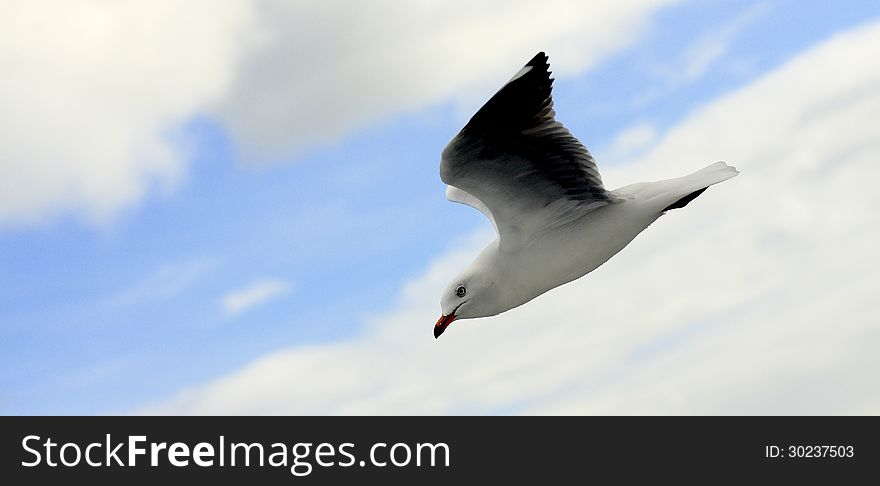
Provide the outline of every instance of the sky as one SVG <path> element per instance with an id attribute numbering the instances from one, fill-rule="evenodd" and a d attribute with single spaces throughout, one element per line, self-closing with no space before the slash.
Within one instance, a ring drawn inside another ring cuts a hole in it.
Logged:
<path id="1" fill-rule="evenodd" d="M 0 25 L 0 278 L 0 414 L 880 414 L 880 271 L 877 179 L 880 175 L 880 3 L 868 1 L 554 1 L 290 2 L 268 0 L 118 2 L 5 0 Z M 685 208 L 668 213 L 599 270 L 499 316 L 455 322 L 438 341 L 432 335 L 444 286 L 494 237 L 490 223 L 474 209 L 447 202 L 438 173 L 440 151 L 475 111 L 539 50 L 550 56 L 557 117 L 593 152 L 608 188 L 684 175 L 722 159 L 740 169 L 739 177 L 712 188 Z"/>

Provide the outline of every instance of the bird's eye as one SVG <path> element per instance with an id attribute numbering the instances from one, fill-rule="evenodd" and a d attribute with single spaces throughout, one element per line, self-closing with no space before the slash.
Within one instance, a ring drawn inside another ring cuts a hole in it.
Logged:
<path id="1" fill-rule="evenodd" d="M 460 298 L 465 296 L 466 294 L 466 288 L 463 286 L 459 286 L 456 290 L 456 296 Z"/>

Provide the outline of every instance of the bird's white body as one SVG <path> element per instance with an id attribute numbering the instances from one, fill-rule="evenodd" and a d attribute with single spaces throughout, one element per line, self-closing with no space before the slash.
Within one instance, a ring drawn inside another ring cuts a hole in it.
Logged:
<path id="1" fill-rule="evenodd" d="M 532 237 L 511 248 L 505 247 L 498 238 L 488 245 L 462 275 L 488 273 L 494 277 L 496 295 L 479 305 L 481 312 L 470 311 L 470 317 L 481 317 L 495 315 L 523 304 L 554 288 L 577 279 L 594 270 L 615 255 L 664 213 L 663 209 L 695 191 L 734 177 L 737 173 L 736 169 L 720 161 L 688 176 L 661 181 L 636 183 L 609 192 L 617 198 L 616 202 L 595 209 L 566 224 L 531 233 Z M 452 309 L 443 309 L 445 314 Z"/>

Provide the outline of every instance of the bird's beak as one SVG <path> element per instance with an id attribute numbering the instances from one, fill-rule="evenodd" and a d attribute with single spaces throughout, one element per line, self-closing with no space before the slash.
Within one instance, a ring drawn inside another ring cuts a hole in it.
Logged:
<path id="1" fill-rule="evenodd" d="M 434 328 L 434 335 L 435 339 L 439 337 L 446 329 L 452 322 L 456 317 L 453 311 L 448 315 L 441 315 Z"/>

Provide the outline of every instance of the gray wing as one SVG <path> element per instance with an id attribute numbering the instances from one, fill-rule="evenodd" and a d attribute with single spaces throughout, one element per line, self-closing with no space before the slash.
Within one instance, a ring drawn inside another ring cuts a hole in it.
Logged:
<path id="1" fill-rule="evenodd" d="M 454 186 L 447 186 L 446 192 L 446 196 L 449 201 L 460 203 L 470 206 L 478 210 L 486 216 L 491 222 L 497 233 L 498 229 L 494 216 L 490 210 L 478 199 L 472 195 Z"/>
<path id="2" fill-rule="evenodd" d="M 539 53 L 480 109 L 444 149 L 440 169 L 441 179 L 446 183 L 472 196 L 482 203 L 494 217 L 494 223 L 502 239 L 527 238 L 529 232 L 557 221 L 571 220 L 572 214 L 581 214 L 614 201 L 614 197 L 605 190 L 594 160 L 587 150 L 562 124 L 555 120 L 551 92 L 552 81 L 546 54 Z"/>

